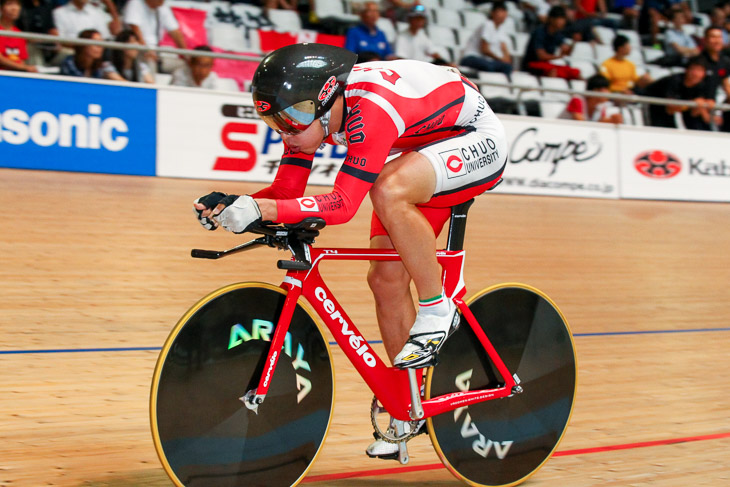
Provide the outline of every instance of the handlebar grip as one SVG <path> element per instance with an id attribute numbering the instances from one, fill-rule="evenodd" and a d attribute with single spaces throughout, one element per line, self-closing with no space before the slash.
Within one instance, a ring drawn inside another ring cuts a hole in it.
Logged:
<path id="1" fill-rule="evenodd" d="M 286 260 L 279 260 L 277 263 L 277 268 L 287 270 L 307 270 L 311 269 L 311 264 L 307 262 Z"/>
<path id="2" fill-rule="evenodd" d="M 221 257 L 221 252 L 217 251 L 198 249 L 192 249 L 191 256 L 194 258 L 217 259 Z"/>

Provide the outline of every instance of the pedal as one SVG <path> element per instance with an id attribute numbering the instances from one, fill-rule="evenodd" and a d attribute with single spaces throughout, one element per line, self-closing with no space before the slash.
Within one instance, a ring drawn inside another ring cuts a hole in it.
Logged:
<path id="1" fill-rule="evenodd" d="M 409 462 L 409 458 L 408 454 L 406 441 L 402 441 L 397 443 L 398 449 L 398 460 L 400 464 L 404 465 Z M 397 422 L 395 425 L 395 431 L 397 436 L 403 436 L 405 433 L 405 423 L 401 422 Z"/>

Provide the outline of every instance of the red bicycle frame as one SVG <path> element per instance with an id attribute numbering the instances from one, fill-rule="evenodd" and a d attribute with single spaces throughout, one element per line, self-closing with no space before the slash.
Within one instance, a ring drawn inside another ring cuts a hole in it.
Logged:
<path id="1" fill-rule="evenodd" d="M 318 265 L 323 260 L 359 260 L 392 261 L 401 260 L 396 251 L 384 249 L 315 249 L 305 243 L 305 249 L 312 264 L 309 270 L 289 270 L 281 286 L 288 293 L 272 339 L 266 361 L 268 365 L 259 382 L 255 395 L 263 400 L 268 390 L 289 326 L 298 298 L 304 296 L 324 322 L 350 361 L 388 412 L 398 420 L 411 420 L 409 413 L 411 406 L 408 371 L 386 366 L 349 318 L 321 277 Z M 464 251 L 439 250 L 436 257 L 443 270 L 442 279 L 447 296 L 452 298 L 504 380 L 504 385 L 499 388 L 450 393 L 423 401 L 422 406 L 426 418 L 472 404 L 511 395 L 516 382 L 462 298 L 466 292 L 463 279 Z M 420 384 L 423 369 L 418 369 L 417 378 Z"/>

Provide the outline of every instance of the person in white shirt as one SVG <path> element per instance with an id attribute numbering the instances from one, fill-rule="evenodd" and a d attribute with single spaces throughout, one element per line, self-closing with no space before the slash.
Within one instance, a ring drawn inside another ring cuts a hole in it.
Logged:
<path id="1" fill-rule="evenodd" d="M 405 59 L 410 59 L 441 64 L 446 63 L 438 53 L 431 40 L 426 33 L 424 29 L 426 22 L 426 9 L 421 5 L 415 5 L 410 11 L 407 16 L 408 22 L 408 28 L 399 33 L 396 40 L 394 52 L 397 57 Z"/>
<path id="2" fill-rule="evenodd" d="M 170 7 L 164 4 L 164 0 L 129 0 L 124 9 L 123 18 L 124 24 L 133 31 L 142 45 L 159 46 L 165 31 L 169 34 L 176 46 L 182 49 L 187 48 L 185 40 L 180 30 L 179 25 Z M 157 55 L 154 51 L 145 51 L 144 58 L 152 67 L 156 67 Z"/>
<path id="3" fill-rule="evenodd" d="M 172 78 L 171 85 L 178 86 L 197 87 L 207 89 L 219 89 L 218 76 L 212 70 L 214 63 L 214 58 L 207 56 L 193 56 L 187 64 L 175 70 L 172 74 Z M 207 52 L 213 52 L 209 46 L 198 46 L 193 50 Z"/>
<path id="4" fill-rule="evenodd" d="M 461 64 L 482 71 L 501 72 L 509 76 L 513 71 L 512 60 L 508 46 L 511 41 L 508 34 L 507 11 L 504 2 L 495 2 L 489 17 L 482 26 L 478 27 L 467 42 Z"/>
<path id="5" fill-rule="evenodd" d="M 70 38 L 77 38 L 80 32 L 91 29 L 98 31 L 103 39 L 109 39 L 118 33 L 121 29 L 121 23 L 114 3 L 110 0 L 102 0 L 109 13 L 85 0 L 71 0 L 67 4 L 53 9 L 53 18 L 59 37 Z"/>

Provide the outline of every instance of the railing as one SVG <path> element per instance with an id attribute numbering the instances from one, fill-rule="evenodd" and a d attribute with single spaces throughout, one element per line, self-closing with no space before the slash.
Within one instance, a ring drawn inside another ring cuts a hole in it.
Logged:
<path id="1" fill-rule="evenodd" d="M 26 39 L 30 41 L 49 43 L 58 43 L 72 45 L 96 45 L 112 49 L 128 49 L 133 48 L 140 51 L 146 51 L 183 56 L 202 56 L 243 61 L 260 61 L 263 56 L 237 54 L 222 52 L 199 51 L 195 50 L 121 43 L 112 41 L 72 38 L 63 38 L 51 35 L 21 32 L 0 31 L 0 36 Z M 643 96 L 569 89 L 551 88 L 539 86 L 529 86 L 514 84 L 506 84 L 490 81 L 471 79 L 473 83 L 479 86 L 496 86 L 516 91 L 515 101 L 524 115 L 523 93 L 530 91 L 547 92 L 586 96 L 599 96 L 631 104 L 675 106 L 698 107 L 697 103 L 691 100 L 680 100 Z M 714 111 L 730 111 L 730 104 L 724 103 L 715 105 Z M 712 127 L 716 129 L 713 122 Z"/>

